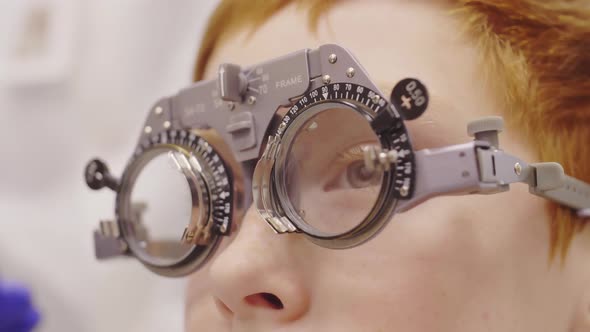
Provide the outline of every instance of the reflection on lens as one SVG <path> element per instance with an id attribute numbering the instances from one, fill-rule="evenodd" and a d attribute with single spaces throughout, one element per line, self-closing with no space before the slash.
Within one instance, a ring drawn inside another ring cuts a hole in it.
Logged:
<path id="1" fill-rule="evenodd" d="M 146 164 L 137 176 L 131 190 L 128 211 L 125 222 L 125 228 L 127 239 L 136 243 L 135 253 L 147 262 L 151 262 L 155 265 L 165 265 L 174 264 L 187 255 L 193 246 L 181 243 L 180 238 L 185 228 L 189 224 L 192 213 L 198 213 L 193 206 L 193 200 L 190 188 L 186 178 L 178 168 L 171 160 L 167 151 L 161 151 Z"/>
<path id="2" fill-rule="evenodd" d="M 320 232 L 330 235 L 342 234 L 358 226 L 368 215 L 376 203 L 380 192 L 383 175 L 381 171 L 369 171 L 364 163 L 363 148 L 372 145 L 381 146 L 380 142 L 366 118 L 357 111 L 342 105 L 334 105 L 334 107 L 315 112 L 309 109 L 310 116 L 301 115 L 301 124 L 293 124 L 295 132 L 292 136 L 290 146 L 284 160 L 284 174 L 283 183 L 288 200 L 286 209 L 297 215 L 308 225 Z"/>

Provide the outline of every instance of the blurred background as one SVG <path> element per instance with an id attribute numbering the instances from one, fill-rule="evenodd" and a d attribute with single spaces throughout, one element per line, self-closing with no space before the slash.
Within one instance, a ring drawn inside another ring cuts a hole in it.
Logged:
<path id="1" fill-rule="evenodd" d="M 154 275 L 134 260 L 117 259 L 109 262 L 95 261 L 92 234 L 100 219 L 113 219 L 115 194 L 108 190 L 92 193 L 83 182 L 83 169 L 90 158 L 99 156 L 108 162 L 113 173 L 118 177 L 131 154 L 148 109 L 159 97 L 172 94 L 189 84 L 197 50 L 206 20 L 217 0 L 178 0 L 174 1 L 140 0 L 85 0 L 2 0 L 0 4 L 0 152 L 0 280 L 17 280 L 30 287 L 36 304 L 42 315 L 42 322 L 35 331 L 182 331 L 185 279 L 168 279 Z"/>

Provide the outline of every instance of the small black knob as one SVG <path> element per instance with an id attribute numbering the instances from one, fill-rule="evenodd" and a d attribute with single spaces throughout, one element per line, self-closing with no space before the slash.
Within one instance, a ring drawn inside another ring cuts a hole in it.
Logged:
<path id="1" fill-rule="evenodd" d="M 119 187 L 119 181 L 110 174 L 108 167 L 105 162 L 99 159 L 92 159 L 87 165 L 85 169 L 85 179 L 88 187 L 94 190 L 99 190 L 106 186 L 114 191 L 117 191 Z"/>

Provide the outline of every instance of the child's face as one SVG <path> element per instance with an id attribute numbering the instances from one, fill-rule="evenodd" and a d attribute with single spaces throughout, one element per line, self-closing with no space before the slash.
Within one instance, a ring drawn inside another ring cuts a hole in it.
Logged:
<path id="1" fill-rule="evenodd" d="M 526 186 L 514 186 L 509 192 L 497 195 L 444 197 L 433 199 L 405 213 L 397 214 L 381 234 L 364 245 L 348 250 L 328 250 L 312 244 L 301 235 L 275 235 L 252 207 L 231 239 L 226 240 L 214 259 L 205 267 L 191 277 L 187 303 L 187 330 L 192 331 L 461 331 L 562 331 L 572 309 L 566 305 L 574 290 L 564 287 L 569 274 L 557 268 L 548 267 L 549 235 L 543 200 L 528 194 Z M 416 77 L 423 81 L 431 93 L 431 104 L 424 116 L 407 124 L 416 149 L 468 142 L 466 127 L 468 122 L 482 116 L 500 114 L 494 95 L 478 65 L 475 45 L 460 35 L 460 25 L 437 5 L 405 1 L 372 2 L 358 1 L 337 5 L 321 22 L 317 36 L 307 31 L 307 18 L 293 7 L 281 12 L 248 39 L 241 34 L 224 41 L 208 66 L 208 78 L 214 77 L 217 66 L 224 61 L 246 66 L 304 48 L 312 48 L 327 42 L 337 43 L 352 51 L 373 79 L 387 92 L 403 77 Z M 531 162 L 538 159 L 516 133 L 516 129 L 501 135 L 501 147 Z M 346 217 L 356 202 L 332 206 Z M 277 307 L 276 298 L 281 301 L 283 308 Z M 274 300 L 263 293 L 276 295 Z"/>

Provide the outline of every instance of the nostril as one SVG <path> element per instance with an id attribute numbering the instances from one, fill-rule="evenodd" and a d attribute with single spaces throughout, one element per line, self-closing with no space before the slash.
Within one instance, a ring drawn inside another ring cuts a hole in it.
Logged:
<path id="1" fill-rule="evenodd" d="M 276 295 L 269 293 L 256 293 L 258 294 L 253 294 L 246 297 L 245 300 L 248 304 L 255 306 L 259 306 L 266 307 L 274 309 L 280 309 L 278 310 L 285 308 L 282 302 Z"/>
<path id="2" fill-rule="evenodd" d="M 283 309 L 284 307 L 283 303 L 282 302 L 276 295 L 269 293 L 262 293 L 262 297 L 271 304 L 273 308 L 278 309 Z"/>

